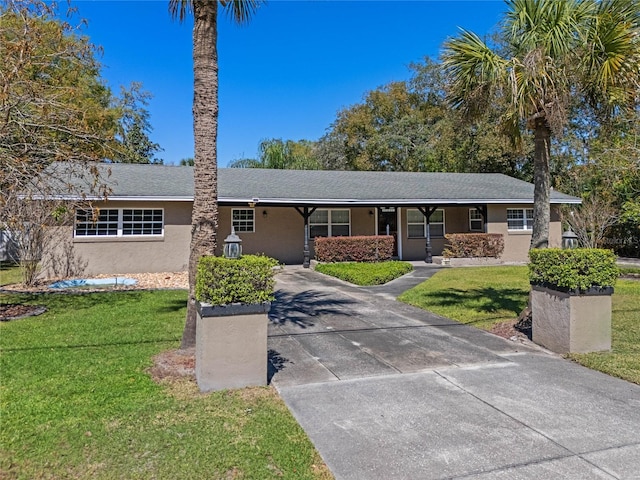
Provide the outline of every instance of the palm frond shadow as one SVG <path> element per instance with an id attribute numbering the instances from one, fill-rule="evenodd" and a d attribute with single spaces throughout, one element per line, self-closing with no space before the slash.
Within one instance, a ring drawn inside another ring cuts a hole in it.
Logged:
<path id="1" fill-rule="evenodd" d="M 271 323 L 275 325 L 294 324 L 302 328 L 308 328 L 315 325 L 314 317 L 333 314 L 350 315 L 349 305 L 356 302 L 346 299 L 336 299 L 335 297 L 319 291 L 309 290 L 293 294 L 288 293 L 278 290 L 275 294 L 275 300 L 272 304 L 269 314 L 269 319 Z"/>
<path id="2" fill-rule="evenodd" d="M 479 312 L 486 313 L 493 313 L 503 310 L 513 312 L 515 317 L 526 307 L 527 301 L 527 297 L 523 297 L 523 293 L 522 289 L 514 288 L 503 288 L 486 287 L 469 290 L 454 289 L 442 290 L 432 293 L 424 293 L 420 295 L 424 298 L 428 298 L 431 305 L 442 306 L 452 306 L 465 304 Z"/>

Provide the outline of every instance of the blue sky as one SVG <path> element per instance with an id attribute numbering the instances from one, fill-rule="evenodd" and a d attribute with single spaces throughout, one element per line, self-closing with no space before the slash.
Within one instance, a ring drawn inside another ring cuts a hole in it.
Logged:
<path id="1" fill-rule="evenodd" d="M 339 110 L 361 101 L 365 93 L 389 82 L 409 78 L 408 64 L 421 60 L 426 55 L 437 57 L 445 39 L 456 35 L 460 26 L 482 35 L 493 30 L 506 8 L 499 0 L 385 1 L 295 1 L 272 0 L 260 8 L 248 26 L 238 27 L 222 16 L 219 22 L 219 103 L 218 162 L 221 167 L 238 158 L 256 157 L 259 142 L 266 138 L 317 140 L 327 131 Z M 149 108 L 153 130 L 151 138 L 165 149 L 158 156 L 168 163 L 178 163 L 180 159 L 193 156 L 192 99 L 191 19 L 182 24 L 169 18 L 166 0 L 129 1 L 81 0 L 72 2 L 89 25 L 82 30 L 93 43 L 102 47 L 103 76 L 116 93 L 121 86 L 137 80 L 153 95 Z"/>

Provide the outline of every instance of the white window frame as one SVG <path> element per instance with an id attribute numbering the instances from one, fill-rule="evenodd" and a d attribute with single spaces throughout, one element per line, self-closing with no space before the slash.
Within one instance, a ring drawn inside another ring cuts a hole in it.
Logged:
<path id="1" fill-rule="evenodd" d="M 419 209 L 415 209 L 407 208 L 407 238 L 413 239 L 418 238 L 426 238 L 427 228 L 426 218 Z M 430 238 L 443 238 L 446 233 L 445 224 L 446 222 L 445 217 L 445 213 L 444 209 L 440 208 L 435 210 L 435 212 L 442 212 L 442 221 L 438 222 L 430 221 L 429 224 L 431 227 L 435 225 L 442 225 L 442 235 L 434 235 L 432 230 L 430 228 Z M 410 235 L 410 226 L 414 226 L 416 225 L 422 225 L 423 234 L 420 236 L 416 236 Z M 422 218 L 422 222 L 409 222 L 409 212 L 418 212 Z"/>
<path id="2" fill-rule="evenodd" d="M 255 208 L 233 208 L 231 212 L 231 220 L 232 228 L 234 228 L 236 233 L 255 233 Z M 248 217 L 244 218 L 236 218 L 236 212 L 251 212 L 251 218 Z"/>
<path id="3" fill-rule="evenodd" d="M 507 225 L 508 231 L 533 231 L 533 208 L 507 208 Z M 514 227 L 509 225 L 509 220 L 513 220 L 522 221 L 522 227 Z M 520 218 L 509 218 L 511 212 L 518 212 L 523 216 Z"/>
<path id="4" fill-rule="evenodd" d="M 334 236 L 332 230 L 333 226 L 341 226 L 348 225 L 348 234 L 345 236 L 351 236 L 351 209 L 316 209 L 314 213 L 318 212 L 327 211 L 327 223 L 313 222 L 312 220 L 313 214 L 309 218 L 309 232 L 310 238 L 316 238 L 316 236 L 311 235 L 311 227 L 315 225 L 316 226 L 327 226 L 327 237 L 330 237 Z M 334 212 L 338 211 L 343 212 L 348 212 L 348 223 L 339 223 L 333 222 L 332 216 Z"/>
<path id="5" fill-rule="evenodd" d="M 484 232 L 485 228 L 485 221 L 483 216 L 479 209 L 475 208 L 469 208 L 469 230 L 473 232 Z M 474 227 L 474 222 L 480 222 L 480 227 Z"/>
<path id="6" fill-rule="evenodd" d="M 74 220 L 74 238 L 119 238 L 164 237 L 164 209 L 160 208 L 105 208 L 103 209 L 94 209 L 94 215 L 97 214 L 98 220 L 79 221 L 78 216 L 83 212 L 92 212 L 88 209 L 77 209 Z M 124 211 L 132 212 L 132 215 L 145 215 L 151 213 L 152 216 L 156 216 L 158 211 L 161 213 L 161 219 L 141 220 L 128 219 L 124 221 Z M 128 224 L 140 224 L 144 228 L 150 228 L 157 231 L 157 226 L 160 225 L 160 233 L 135 233 L 129 230 L 134 228 Z M 94 230 L 99 231 L 101 226 L 107 230 L 115 231 L 115 233 L 99 234 L 86 234 L 88 230 Z M 101 220 L 99 219 L 103 212 L 112 218 Z M 83 234 L 78 234 L 79 230 L 86 232 Z"/>

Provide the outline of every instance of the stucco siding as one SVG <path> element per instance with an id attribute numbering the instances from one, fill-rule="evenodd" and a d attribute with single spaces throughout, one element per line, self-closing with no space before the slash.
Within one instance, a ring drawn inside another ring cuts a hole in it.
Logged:
<path id="1" fill-rule="evenodd" d="M 262 207 L 258 205 L 254 208 L 255 220 L 255 227 L 254 232 L 235 232 L 242 241 L 243 254 L 257 254 L 262 253 L 275 258 L 286 264 L 302 264 L 303 258 L 304 224 L 302 216 L 292 207 Z M 250 207 L 228 207 L 224 206 L 219 209 L 218 242 L 217 255 L 222 255 L 224 240 L 231 232 L 232 222 L 232 210 L 236 208 L 246 209 Z"/>
<path id="2" fill-rule="evenodd" d="M 504 237 L 504 242 L 505 246 L 502 260 L 506 262 L 527 262 L 532 233 L 531 230 L 516 231 L 512 230 L 508 230 L 507 219 L 507 210 L 515 208 L 534 208 L 531 204 L 526 205 L 518 204 L 511 204 L 507 205 L 488 205 L 488 214 L 487 233 L 501 233 Z M 560 247 L 562 231 L 558 208 L 556 205 L 551 205 L 551 211 L 550 234 L 550 247 Z"/>
<path id="3" fill-rule="evenodd" d="M 58 233 L 63 233 L 64 238 L 71 239 L 74 254 L 80 263 L 86 264 L 83 275 L 127 273 L 162 272 L 185 271 L 188 264 L 190 238 L 191 202 L 111 202 L 107 204 L 95 204 L 99 208 L 162 208 L 164 212 L 164 235 L 157 237 L 107 237 L 101 238 L 79 237 L 74 238 L 72 226 L 57 227 Z M 44 265 L 50 265 L 52 261 L 46 260 Z M 53 272 L 49 269 L 44 273 L 49 275 Z M 50 255 L 55 252 L 45 252 L 45 256 Z M 56 252 L 61 253 L 60 244 Z"/>
<path id="4" fill-rule="evenodd" d="M 164 212 L 164 235 L 156 237 L 73 237 L 73 226 L 56 227 L 52 232 L 56 232 L 71 245 L 78 264 L 86 264 L 84 275 L 174 271 L 183 271 L 187 269 L 190 242 L 191 202 L 123 202 L 114 201 L 95 206 L 105 208 L 162 208 Z M 242 240 L 243 251 L 247 254 L 263 253 L 287 264 L 301 264 L 303 259 L 304 225 L 302 216 L 292 207 L 263 207 L 256 205 L 254 209 L 254 232 L 235 232 Z M 508 262 L 527 262 L 531 231 L 511 231 L 507 229 L 507 208 L 531 208 L 531 205 L 514 204 L 510 205 L 489 205 L 486 227 L 488 233 L 500 233 L 504 235 L 505 251 L 502 260 Z M 407 207 L 401 207 L 398 228 L 402 250 L 401 258 L 405 260 L 423 260 L 425 256 L 426 238 L 408 238 L 407 217 Z M 367 207 L 350 208 L 351 235 L 375 235 L 375 209 Z M 469 206 L 445 207 L 445 233 L 469 233 Z M 217 255 L 222 255 L 223 241 L 231 232 L 232 208 L 249 209 L 242 206 L 235 207 L 221 206 L 219 211 Z M 550 246 L 560 246 L 562 232 L 558 209 L 554 204 L 552 208 L 550 231 Z M 51 252 L 45 252 L 45 270 L 42 275 L 52 276 L 50 256 L 63 251 L 65 243 L 61 241 Z M 442 254 L 446 241 L 443 237 L 433 236 L 431 240 L 433 256 Z M 312 259 L 314 240 L 309 241 Z"/>

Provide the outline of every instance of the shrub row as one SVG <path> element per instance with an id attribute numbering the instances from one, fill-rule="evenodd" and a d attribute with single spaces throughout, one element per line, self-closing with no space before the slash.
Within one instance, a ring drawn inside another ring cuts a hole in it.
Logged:
<path id="1" fill-rule="evenodd" d="M 615 255 L 612 251 L 603 249 L 554 249 L 537 249 L 529 251 L 529 279 L 531 284 L 553 288 L 560 290 L 584 292 L 593 287 L 613 287 L 619 274 Z"/>
<path id="2" fill-rule="evenodd" d="M 393 254 L 394 240 L 393 236 L 354 236 L 350 237 L 319 237 L 315 239 L 315 257 L 318 261 L 325 262 L 371 262 L 386 261 L 391 259 Z"/>
<path id="3" fill-rule="evenodd" d="M 273 295 L 275 282 L 273 268 L 279 264 L 276 260 L 265 256 L 247 255 L 237 259 L 229 259 L 222 257 L 207 256 L 200 259 L 198 266 L 196 282 L 196 299 L 201 302 L 205 302 L 216 306 L 236 303 L 249 304 L 260 303 L 273 300 Z"/>
<path id="4" fill-rule="evenodd" d="M 504 250 L 504 239 L 502 234 L 473 233 L 471 234 L 446 234 L 445 237 L 449 243 L 443 253 L 444 256 L 448 258 L 488 257 L 497 258 L 501 256 Z"/>

